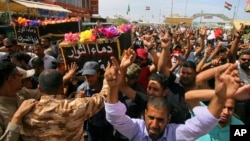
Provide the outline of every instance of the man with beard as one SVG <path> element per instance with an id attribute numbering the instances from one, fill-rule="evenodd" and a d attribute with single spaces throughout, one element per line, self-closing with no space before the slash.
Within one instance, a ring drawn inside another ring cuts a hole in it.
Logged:
<path id="1" fill-rule="evenodd" d="M 88 61 L 84 63 L 82 70 L 82 74 L 84 77 L 85 81 L 81 84 L 78 86 L 77 91 L 84 91 L 87 97 L 92 97 L 93 94 L 98 93 L 102 90 L 103 84 L 103 78 L 101 73 L 101 69 L 99 63 L 96 61 Z M 88 141 L 112 141 L 113 135 L 113 127 L 106 121 L 105 114 L 105 110 L 106 109 L 102 108 L 97 113 L 90 117 L 87 121 Z"/>
<path id="2" fill-rule="evenodd" d="M 171 35 L 166 34 L 162 40 L 161 43 L 162 52 L 161 53 L 158 62 L 157 70 L 168 77 L 169 82 L 168 85 L 169 90 L 168 95 L 167 94 L 168 99 L 173 106 L 174 108 L 172 112 L 172 115 L 179 118 L 172 118 L 171 122 L 176 123 L 184 123 L 186 119 L 190 118 L 190 114 L 189 114 L 187 105 L 186 105 L 184 97 L 185 93 L 185 92 L 196 89 L 196 82 L 195 84 L 196 76 L 196 65 L 194 62 L 190 61 L 183 61 L 180 67 L 179 76 L 179 78 L 175 75 L 169 71 L 168 65 L 170 58 L 170 48 L 172 44 L 172 42 L 171 44 L 172 39 Z"/>
<path id="3" fill-rule="evenodd" d="M 220 119 L 218 124 L 207 134 L 203 136 L 196 140 L 197 141 L 229 141 L 230 133 L 230 125 L 244 125 L 244 123 L 235 116 L 235 111 L 234 113 L 236 106 L 235 99 L 227 99 L 225 103 L 224 107 L 221 113 L 220 114 Z M 204 90 L 194 90 L 195 91 L 190 91 L 185 94 L 185 99 L 190 110 L 192 111 L 192 109 L 196 106 L 205 106 L 205 104 L 201 101 L 210 101 L 214 95 L 214 90 L 205 90 L 207 92 L 204 92 Z M 221 67 L 222 70 L 226 70 L 226 68 L 224 66 L 223 68 Z M 194 113 L 192 112 L 191 112 L 192 114 Z"/>
<path id="4" fill-rule="evenodd" d="M 239 56 L 238 63 L 238 69 L 240 77 L 243 83 L 248 84 L 250 83 L 250 67 L 249 69 L 250 63 L 250 49 L 245 49 L 244 51 L 243 49 Z"/>
<path id="5" fill-rule="evenodd" d="M 110 88 L 107 98 L 105 102 L 106 118 L 117 130 L 132 141 L 145 141 L 149 140 L 156 141 L 164 141 L 169 140 L 173 141 L 178 140 L 187 141 L 194 140 L 208 132 L 218 123 L 220 114 L 223 110 L 226 99 L 231 98 L 236 98 L 245 99 L 249 98 L 249 91 L 250 85 L 246 85 L 241 87 L 239 79 L 237 75 L 237 68 L 235 64 L 229 64 L 226 71 L 219 70 L 216 72 L 216 76 L 215 80 L 216 86 L 214 91 L 214 95 L 208 107 L 196 107 L 193 109 L 196 116 L 186 121 L 185 124 L 169 124 L 171 117 L 169 104 L 167 100 L 160 96 L 154 96 L 149 99 L 145 113 L 145 120 L 141 119 L 135 119 L 131 118 L 125 114 L 126 108 L 118 99 L 118 92 L 121 82 L 123 81 L 122 76 L 123 75 L 121 67 L 120 68 L 118 62 L 113 56 L 111 59 L 112 63 L 107 66 L 105 72 L 105 78 Z"/>
<path id="6" fill-rule="evenodd" d="M 149 77 L 149 81 L 147 84 L 146 94 L 134 90 L 130 88 L 123 82 L 119 88 L 122 93 L 124 93 L 127 97 L 131 99 L 144 111 L 148 98 L 152 96 L 161 96 L 166 97 L 173 106 L 174 107 L 171 112 L 172 116 L 171 123 L 184 123 L 186 119 L 191 118 L 187 107 L 185 103 L 184 95 L 185 91 L 195 89 L 196 66 L 194 62 L 188 61 L 183 63 L 181 67 L 180 78 L 180 83 L 175 75 L 169 72 L 167 65 L 169 55 L 168 55 L 171 44 L 171 37 L 167 36 L 162 38 L 161 43 L 162 52 L 159 58 L 159 73 L 154 73 Z M 126 62 L 129 62 L 129 58 L 135 52 L 127 51 L 122 59 L 121 64 L 122 69 L 126 69 Z"/>
<path id="7" fill-rule="evenodd" d="M 238 66 L 239 76 L 242 82 L 242 83 L 246 84 L 250 84 L 250 53 L 250 49 L 243 49 L 240 54 L 237 62 Z M 244 123 L 249 124 L 250 122 L 250 113 L 248 112 L 250 100 L 246 100 L 242 101 L 236 101 L 236 102 L 239 106 L 237 107 L 235 112 L 239 115 L 240 118 Z"/>

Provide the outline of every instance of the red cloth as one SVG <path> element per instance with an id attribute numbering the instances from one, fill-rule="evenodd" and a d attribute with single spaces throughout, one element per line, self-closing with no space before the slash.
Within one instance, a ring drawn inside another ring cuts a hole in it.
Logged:
<path id="1" fill-rule="evenodd" d="M 146 91 L 147 90 L 147 86 L 149 81 L 149 79 L 148 79 L 151 74 L 150 71 L 149 67 L 143 67 L 141 70 L 137 81 L 142 88 Z"/>
<path id="2" fill-rule="evenodd" d="M 215 38 L 221 37 L 219 36 L 222 36 L 222 30 L 220 29 L 216 29 L 214 30 Z"/>

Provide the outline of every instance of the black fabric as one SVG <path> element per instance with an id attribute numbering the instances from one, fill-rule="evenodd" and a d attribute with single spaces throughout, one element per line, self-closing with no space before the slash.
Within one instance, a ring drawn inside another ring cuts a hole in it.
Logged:
<path id="1" fill-rule="evenodd" d="M 178 83 L 176 81 L 176 76 L 172 74 L 171 74 L 169 78 L 169 92 L 166 98 L 170 102 L 171 106 L 171 110 L 172 120 L 171 119 L 170 123 L 184 123 L 187 118 L 188 120 L 191 116 L 190 114 L 184 98 L 185 91 L 183 87 Z M 146 94 L 141 92 L 138 92 L 137 90 L 134 102 L 139 106 L 137 107 L 141 110 L 139 111 L 142 112 L 146 109 L 148 99 Z"/>

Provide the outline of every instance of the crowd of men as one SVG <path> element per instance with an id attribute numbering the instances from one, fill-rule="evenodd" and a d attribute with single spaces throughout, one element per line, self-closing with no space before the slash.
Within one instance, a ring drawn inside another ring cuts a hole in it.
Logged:
<path id="1" fill-rule="evenodd" d="M 39 43 L 29 47 L 19 45 L 16 39 L 5 38 L 4 35 L 0 35 L 1 42 L 0 57 L 0 141 L 81 141 L 86 140 L 84 133 L 86 132 L 88 141 L 172 141 L 191 141 L 195 140 L 204 141 L 229 141 L 230 125 L 250 125 L 250 49 L 247 42 L 243 41 L 244 25 L 233 33 L 220 30 L 209 31 L 205 26 L 195 30 L 187 26 L 180 25 L 176 28 L 154 27 L 146 26 L 141 28 L 134 25 L 132 29 L 132 46 L 127 49 L 120 60 L 112 56 L 104 71 L 100 68 L 99 63 L 91 59 L 82 66 L 78 66 L 76 62 L 70 64 L 66 67 L 63 57 L 58 46 L 53 46 L 49 37 L 42 37 Z M 78 67 L 82 68 L 81 76 L 76 75 Z"/>

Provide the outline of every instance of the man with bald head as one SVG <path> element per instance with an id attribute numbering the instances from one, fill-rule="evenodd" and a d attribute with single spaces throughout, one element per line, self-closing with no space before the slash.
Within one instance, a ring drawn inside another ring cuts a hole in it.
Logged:
<path id="1" fill-rule="evenodd" d="M 52 69 L 47 69 L 42 72 L 39 76 L 39 84 L 38 89 L 42 96 L 41 97 L 38 103 L 33 110 L 24 117 L 23 124 L 23 129 L 24 133 L 22 136 L 23 141 L 32 141 L 57 140 L 61 140 L 65 141 L 69 140 L 76 141 L 84 141 L 83 133 L 83 129 L 84 121 L 86 120 L 95 114 L 101 109 L 103 108 L 105 96 L 107 92 L 105 81 L 102 90 L 99 94 L 95 94 L 91 97 L 78 98 L 72 99 L 68 99 L 64 98 L 63 89 L 63 77 L 61 73 L 56 70 Z"/>

